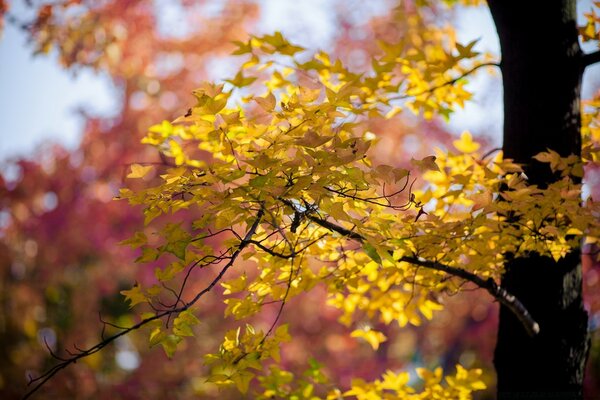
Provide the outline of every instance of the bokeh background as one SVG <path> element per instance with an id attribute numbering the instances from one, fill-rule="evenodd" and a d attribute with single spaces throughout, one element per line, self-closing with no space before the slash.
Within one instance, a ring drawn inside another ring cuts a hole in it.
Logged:
<path id="1" fill-rule="evenodd" d="M 46 346 L 61 355 L 68 349 L 93 345 L 100 339 L 103 318 L 126 326 L 136 320 L 119 292 L 136 282 L 152 282 L 154 270 L 134 265 L 135 253 L 117 243 L 143 227 L 140 210 L 111 199 L 121 188 L 130 163 L 159 161 L 156 151 L 138 143 L 151 124 L 183 114 L 193 104 L 191 91 L 205 79 L 218 80 L 230 76 L 238 61 L 228 56 L 232 40 L 244 40 L 248 34 L 279 32 L 310 50 L 326 49 L 359 71 L 368 69 L 379 39 L 392 39 L 408 33 L 410 16 L 416 15 L 430 22 L 456 25 L 459 43 L 480 39 L 475 49 L 498 54 L 498 41 L 486 6 L 449 8 L 437 3 L 420 10 L 416 0 L 295 0 L 112 0 L 0 1 L 4 26 L 0 43 L 0 364 L 0 399 L 19 398 L 26 391 L 27 379 L 54 364 Z M 324 372 L 343 387 L 358 375 L 371 380 L 387 369 L 411 371 L 420 366 L 452 368 L 458 362 L 467 367 L 484 367 L 489 390 L 478 397 L 493 398 L 494 380 L 492 361 L 498 308 L 484 292 L 474 291 L 443 299 L 446 308 L 427 325 L 404 328 L 376 326 L 390 338 L 374 353 L 368 345 L 348 337 L 333 308 L 324 307 L 325 294 L 317 289 L 301 301 L 292 301 L 282 319 L 289 324 L 295 340 L 283 348 L 284 362 L 291 370 L 304 370 L 311 354 L 324 366 Z M 132 399 L 241 398 L 237 392 L 219 391 L 205 380 L 201 354 L 215 350 L 232 321 L 222 320 L 223 305 L 217 293 L 203 303 L 197 335 L 170 361 L 159 348 L 149 350 L 146 332 L 137 332 L 61 373 L 46 386 L 37 398 L 102 399 Z M 435 146 L 445 148 L 462 130 L 468 130 L 490 149 L 500 146 L 502 125 L 501 77 L 479 73 L 468 86 L 476 93 L 472 102 L 451 116 L 449 123 L 436 119 L 427 121 L 406 112 L 386 121 L 375 120 L 371 130 L 382 137 L 375 155 L 381 162 L 403 165 L 410 159 L 431 155 Z M 600 398 L 600 268 L 584 259 L 586 305 L 591 314 L 590 328 L 594 338 L 586 384 L 588 398 Z M 593 98 L 600 86 L 599 66 L 587 69 L 584 81 L 584 98 Z M 600 191 L 597 171 L 588 171 L 586 194 Z M 582 0 L 579 4 L 581 17 L 593 6 Z M 394 8 L 407 18 L 400 20 Z"/>

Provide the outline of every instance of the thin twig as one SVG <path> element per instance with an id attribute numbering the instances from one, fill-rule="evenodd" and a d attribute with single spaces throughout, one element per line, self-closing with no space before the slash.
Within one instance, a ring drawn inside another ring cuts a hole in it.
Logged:
<path id="1" fill-rule="evenodd" d="M 457 77 L 437 85 L 429 88 L 417 93 L 400 95 L 395 97 L 390 97 L 389 100 L 401 100 L 435 92 L 435 91 L 444 87 L 453 85 L 460 80 L 466 77 L 472 73 L 483 67 L 489 67 L 493 66 L 496 67 L 500 67 L 500 63 L 496 62 L 486 62 L 475 66 L 466 71 Z"/>
<path id="2" fill-rule="evenodd" d="M 197 293 L 193 299 L 180 307 L 158 313 L 151 317 L 144 319 L 138 323 L 116 334 L 105 339 L 93 346 L 87 349 L 77 349 L 79 353 L 68 353 L 72 356 L 64 360 L 51 368 L 37 378 L 30 378 L 29 385 L 38 382 L 35 386 L 23 396 L 23 400 L 29 399 L 35 393 L 47 382 L 63 369 L 83 358 L 87 357 L 99 351 L 117 339 L 135 330 L 137 330 L 151 322 L 171 315 L 180 313 L 187 310 L 214 287 L 223 277 L 229 268 L 232 266 L 239 255 L 250 243 L 250 241 L 255 234 L 264 214 L 264 210 L 262 207 L 258 212 L 257 217 L 236 250 L 230 257 L 228 262 L 223 267 L 217 276 L 204 289 Z"/>

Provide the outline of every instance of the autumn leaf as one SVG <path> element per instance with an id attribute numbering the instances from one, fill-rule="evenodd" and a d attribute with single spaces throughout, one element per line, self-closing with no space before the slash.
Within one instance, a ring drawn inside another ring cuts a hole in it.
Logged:
<path id="1" fill-rule="evenodd" d="M 231 376 L 231 379 L 235 384 L 238 390 L 243 394 L 247 393 L 249 388 L 250 382 L 253 378 L 255 374 L 248 371 L 240 371 Z"/>
<path id="2" fill-rule="evenodd" d="M 232 280 L 225 282 L 221 283 L 221 286 L 226 290 L 222 293 L 226 295 L 240 292 L 247 288 L 247 277 L 245 273 Z"/>
<path id="3" fill-rule="evenodd" d="M 492 203 L 493 197 L 491 192 L 489 191 L 484 191 L 486 192 L 482 192 L 474 194 L 469 198 L 474 202 L 472 210 L 475 211 L 479 210 L 486 207 Z"/>
<path id="4" fill-rule="evenodd" d="M 363 249 L 368 256 L 374 261 L 377 263 L 381 263 L 382 262 L 382 258 L 381 257 L 378 253 L 374 246 L 369 243 L 365 242 L 363 245 Z"/>
<path id="5" fill-rule="evenodd" d="M 469 154 L 475 152 L 480 148 L 480 144 L 474 141 L 473 140 L 472 136 L 469 132 L 465 131 L 461 135 L 460 139 L 453 141 L 454 147 L 461 152 Z"/>
<path id="6" fill-rule="evenodd" d="M 148 301 L 146 296 L 139 285 L 135 285 L 132 289 L 126 290 L 121 291 L 120 293 L 125 296 L 130 303 L 130 308 L 140 303 L 146 302 Z"/>
<path id="7" fill-rule="evenodd" d="M 148 174 L 149 172 L 153 170 L 153 166 L 145 166 L 138 164 L 132 164 L 131 167 L 131 171 L 127 176 L 127 178 L 142 178 Z"/>
<path id="8" fill-rule="evenodd" d="M 375 350 L 377 350 L 382 342 L 386 342 L 387 338 L 384 334 L 378 331 L 372 329 L 368 327 L 364 328 L 358 329 L 351 332 L 351 337 L 355 337 L 360 338 L 366 341 Z"/>
<path id="9" fill-rule="evenodd" d="M 133 249 L 139 248 L 147 243 L 147 239 L 146 235 L 142 232 L 136 232 L 133 237 L 129 238 L 118 243 L 121 245 L 128 245 Z"/>
<path id="10" fill-rule="evenodd" d="M 273 111 L 275 107 L 276 103 L 276 99 L 274 95 L 270 92 L 269 92 L 263 97 L 254 97 L 253 99 L 264 111 L 269 112 Z"/>
<path id="11" fill-rule="evenodd" d="M 419 171 L 423 172 L 428 171 L 440 171 L 439 167 L 436 163 L 436 156 L 428 156 L 420 160 L 417 160 L 413 158 L 411 160 L 411 164 L 416 167 Z"/>
<path id="12" fill-rule="evenodd" d="M 237 87 L 240 88 L 247 86 L 253 83 L 257 78 L 255 77 L 245 77 L 242 72 L 243 71 L 239 71 L 234 78 L 229 80 L 224 81 L 228 82 Z"/>
<path id="13" fill-rule="evenodd" d="M 307 147 L 311 148 L 315 148 L 320 146 L 328 142 L 334 138 L 331 136 L 319 135 L 316 131 L 310 130 L 305 133 L 303 137 L 297 139 L 296 142 L 298 145 Z"/>

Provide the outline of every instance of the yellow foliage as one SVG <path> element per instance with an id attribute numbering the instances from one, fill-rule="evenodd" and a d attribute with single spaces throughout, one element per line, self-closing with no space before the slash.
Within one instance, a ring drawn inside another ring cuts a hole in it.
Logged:
<path id="1" fill-rule="evenodd" d="M 194 335 L 193 326 L 199 322 L 191 313 L 204 293 L 219 284 L 224 288 L 225 316 L 244 321 L 261 311 L 264 304 L 277 303 L 281 314 L 289 300 L 320 285 L 329 292 L 328 304 L 341 310 L 340 322 L 348 326 L 368 318 L 385 324 L 420 325 L 443 307 L 436 299 L 461 288 L 461 277 L 405 260 L 431 260 L 485 279 L 497 279 L 502 272 L 505 254 L 519 255 L 533 252 L 558 259 L 579 246 L 582 237 L 595 242 L 600 234 L 599 209 L 593 201 L 580 205 L 582 162 L 577 156 L 563 157 L 550 150 L 535 157 L 562 177 L 544 189 L 529 184 L 520 167 L 501 155 L 481 157 L 481 147 L 467 131 L 454 143 L 457 153 L 437 150 L 435 154 L 412 162 L 413 171 L 373 163 L 368 152 L 376 143 L 364 122 L 368 117 L 410 110 L 428 117 L 447 115 L 470 98 L 463 79 L 486 64 L 485 57 L 472 50 L 474 44 L 445 43 L 442 30 L 428 31 L 426 45 L 419 36 L 397 43 L 381 43 L 382 55 L 373 62 L 373 74 L 357 75 L 324 52 L 298 59 L 294 55 L 305 50 L 287 41 L 279 32 L 237 43 L 236 53 L 250 58 L 226 85 L 205 84 L 194 92 L 197 102 L 183 118 L 153 126 L 144 140 L 174 161 L 176 168 L 161 168 L 155 186 L 138 191 L 122 190 L 119 197 L 143 206 L 146 225 L 162 215 L 192 208 L 203 215 L 192 223 L 170 224 L 157 231 L 151 242 L 142 232 L 123 243 L 142 250 L 138 262 L 160 262 L 166 253 L 171 259 L 164 268 L 156 268 L 156 279 L 165 285 L 186 279 L 185 270 L 222 267 L 214 282 L 190 301 L 178 296 L 172 309 L 179 313 L 171 327 L 155 326 L 150 336 L 150 345 L 161 344 L 170 357 L 183 337 Z M 245 394 L 256 375 L 265 389 L 257 398 L 286 395 L 313 399 L 315 386 L 324 380 L 311 366 L 316 380 L 294 387 L 291 375 L 272 364 L 268 375 L 260 372 L 266 360 L 279 361 L 281 343 L 291 340 L 285 326 L 275 327 L 280 314 L 265 333 L 247 325 L 227 332 L 218 351 L 204 357 L 211 370 L 209 381 L 220 386 L 234 386 Z M 468 399 L 473 391 L 485 389 L 478 370 L 466 370 L 458 365 L 456 374 L 443 378 L 441 369 L 417 371 L 424 383 L 420 393 L 408 385 L 408 373 L 389 371 L 375 382 L 354 381 L 349 391 L 332 390 L 329 398 L 353 397 L 359 399 Z M 139 286 L 123 292 L 132 306 L 139 303 L 164 304 L 162 298 L 174 295 L 159 285 L 145 290 Z M 598 160 L 598 114 L 585 116 L 586 162 Z M 375 350 L 387 338 L 380 332 L 366 328 L 349 333 L 368 342 Z M 254 271 L 223 278 L 228 269 L 235 270 L 238 255 Z M 134 164 L 128 178 L 143 178 L 154 168 Z M 424 184 L 413 187 L 414 176 L 420 171 Z M 224 249 L 214 249 L 209 238 L 218 238 Z M 400 65 L 397 76 L 389 72 Z M 311 80 L 310 88 L 300 83 Z"/>
<path id="2" fill-rule="evenodd" d="M 353 337 L 361 338 L 367 342 L 374 349 L 372 350 L 377 350 L 382 342 L 386 341 L 387 337 L 382 333 L 378 331 L 374 330 L 369 327 L 363 327 L 365 328 L 358 329 L 351 332 L 350 336 Z"/>

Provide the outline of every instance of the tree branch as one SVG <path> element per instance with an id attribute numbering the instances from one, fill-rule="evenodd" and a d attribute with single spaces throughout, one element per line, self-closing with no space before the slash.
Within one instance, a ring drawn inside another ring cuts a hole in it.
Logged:
<path id="1" fill-rule="evenodd" d="M 446 265 L 436 261 L 427 260 L 422 258 L 405 256 L 397 260 L 420 266 L 426 268 L 444 272 L 450 275 L 455 276 L 473 283 L 480 288 L 484 289 L 503 305 L 507 307 L 520 321 L 529 335 L 533 337 L 539 333 L 540 329 L 539 325 L 532 317 L 524 305 L 518 299 L 496 283 L 492 278 L 484 279 L 466 270 Z M 366 239 L 361 235 L 338 225 L 309 214 L 308 219 L 325 228 L 349 238 L 363 243 Z"/>
<path id="2" fill-rule="evenodd" d="M 593 64 L 600 62 L 600 50 L 599 50 L 592 53 L 582 55 L 580 61 L 581 59 L 581 64 L 583 69 Z"/>
<path id="3" fill-rule="evenodd" d="M 99 351 L 117 339 L 135 330 L 137 330 L 151 322 L 171 315 L 180 313 L 187 310 L 214 287 L 223 277 L 226 272 L 234 263 L 239 255 L 251 242 L 253 236 L 254 236 L 264 214 L 264 209 L 261 207 L 254 222 L 246 234 L 233 254 L 229 257 L 229 261 L 225 264 L 216 277 L 202 291 L 198 292 L 194 298 L 180 307 L 160 312 L 151 317 L 147 318 L 132 326 L 125 329 L 118 333 L 103 340 L 97 344 L 87 349 L 77 349 L 79 352 L 66 359 L 58 358 L 51 352 L 54 357 L 62 361 L 51 368 L 37 378 L 30 378 L 29 385 L 38 382 L 33 388 L 24 395 L 23 400 L 28 399 L 59 372 L 63 369 L 83 358 L 87 357 Z"/>
<path id="4" fill-rule="evenodd" d="M 524 327 L 529 335 L 533 337 L 538 334 L 540 330 L 539 325 L 532 317 L 523 304 L 514 296 L 498 285 L 492 278 L 484 279 L 472 273 L 462 269 L 450 266 L 434 261 L 427 260 L 422 258 L 404 256 L 398 260 L 431 269 L 444 272 L 451 275 L 459 277 L 473 283 L 479 287 L 486 290 L 496 299 L 505 306 L 517 317 Z"/>

